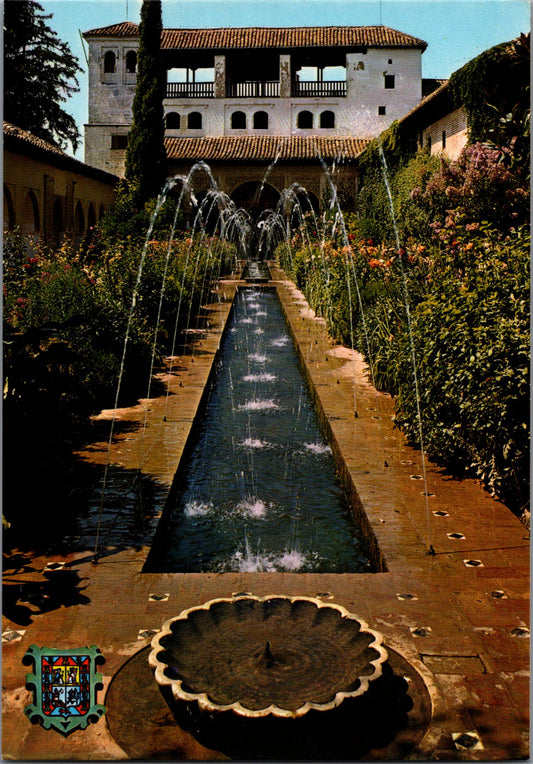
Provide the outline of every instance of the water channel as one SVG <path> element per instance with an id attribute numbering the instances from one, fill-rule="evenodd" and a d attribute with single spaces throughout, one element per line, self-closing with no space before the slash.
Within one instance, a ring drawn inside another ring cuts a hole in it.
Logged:
<path id="1" fill-rule="evenodd" d="M 150 572 L 225 572 L 230 571 L 367 572 L 371 570 L 364 543 L 339 480 L 331 451 L 322 433 L 276 291 L 252 286 L 239 289 L 230 315 L 204 413 L 178 471 L 173 497 L 165 509 L 145 569 Z"/>

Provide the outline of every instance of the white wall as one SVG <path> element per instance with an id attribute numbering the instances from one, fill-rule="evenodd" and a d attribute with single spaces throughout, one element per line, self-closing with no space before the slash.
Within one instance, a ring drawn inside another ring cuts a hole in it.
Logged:
<path id="1" fill-rule="evenodd" d="M 431 154 L 437 154 L 443 152 L 452 160 L 456 160 L 467 143 L 468 137 L 467 120 L 466 111 L 461 107 L 442 118 L 426 128 L 423 132 L 422 140 L 424 147 L 431 141 Z M 445 145 L 443 145 L 443 136 L 445 139 Z"/>

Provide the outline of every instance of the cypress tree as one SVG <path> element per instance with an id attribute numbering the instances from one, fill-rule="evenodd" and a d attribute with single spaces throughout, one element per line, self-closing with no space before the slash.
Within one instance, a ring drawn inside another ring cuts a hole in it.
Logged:
<path id="1" fill-rule="evenodd" d="M 125 160 L 125 173 L 127 180 L 137 187 L 137 203 L 142 205 L 149 199 L 158 196 L 167 176 L 164 142 L 164 117 L 163 100 L 165 93 L 165 81 L 161 53 L 162 13 L 160 0 L 143 0 L 139 30 L 139 45 L 136 88 L 132 107 L 133 121 L 129 134 Z"/>

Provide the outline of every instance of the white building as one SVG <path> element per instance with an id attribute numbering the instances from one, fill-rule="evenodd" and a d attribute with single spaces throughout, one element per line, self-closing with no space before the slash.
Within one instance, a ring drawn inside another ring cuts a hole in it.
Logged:
<path id="1" fill-rule="evenodd" d="M 214 154 L 219 187 L 231 195 L 236 189 L 237 176 L 258 182 L 266 164 L 275 160 L 282 148 L 284 167 L 283 182 L 298 180 L 302 164 L 320 166 L 320 160 L 342 159 L 346 171 L 352 164 L 369 140 L 420 103 L 422 95 L 421 56 L 426 47 L 425 41 L 384 26 L 344 27 L 163 29 L 161 45 L 167 76 L 166 97 L 164 101 L 167 151 L 172 172 L 181 171 L 202 158 L 207 147 Z M 124 152 L 131 123 L 138 44 L 138 26 L 132 22 L 125 22 L 83 33 L 89 45 L 89 121 L 85 128 L 85 162 L 119 175 L 124 173 Z M 316 180 L 312 191 L 318 198 L 325 184 Z M 224 168 L 224 158 L 231 164 Z"/>

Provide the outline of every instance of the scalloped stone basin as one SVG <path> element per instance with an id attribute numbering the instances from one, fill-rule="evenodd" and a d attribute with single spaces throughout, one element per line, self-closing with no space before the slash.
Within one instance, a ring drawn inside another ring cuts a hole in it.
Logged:
<path id="1" fill-rule="evenodd" d="M 247 596 L 211 600 L 201 606 L 188 609 L 165 622 L 162 629 L 153 639 L 149 663 L 155 671 L 155 679 L 164 691 L 171 690 L 175 702 L 195 703 L 203 711 L 231 711 L 243 717 L 301 717 L 311 710 L 325 711 L 338 707 L 345 699 L 364 696 L 372 682 L 381 677 L 387 654 L 380 634 L 370 629 L 362 619 L 338 605 L 303 596 L 293 597 L 274 595 L 262 597 Z"/>

